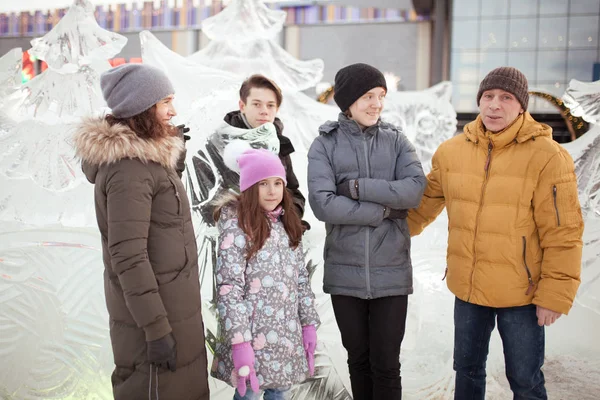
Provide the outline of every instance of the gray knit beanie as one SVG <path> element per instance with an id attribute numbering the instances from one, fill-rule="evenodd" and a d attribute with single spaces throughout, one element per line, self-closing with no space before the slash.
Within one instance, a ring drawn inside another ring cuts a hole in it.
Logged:
<path id="1" fill-rule="evenodd" d="M 378 87 L 383 87 L 387 91 L 386 81 L 384 75 L 377 69 L 369 65 L 361 63 L 357 63 L 344 67 L 338 71 L 334 79 L 334 100 L 341 110 L 343 112 L 347 111 L 352 104 L 371 89 Z"/>
<path id="2" fill-rule="evenodd" d="M 103 96 L 108 106 L 112 111 L 112 115 L 117 118 L 129 118 L 144 112 L 164 98 L 174 93 L 174 89 L 170 81 L 162 71 L 152 66 L 141 64 L 123 64 L 102 73 L 100 83 Z"/>
<path id="3" fill-rule="evenodd" d="M 520 103 L 524 111 L 527 110 L 529 97 L 528 90 L 528 81 L 524 74 L 517 69 L 512 67 L 499 67 L 488 73 L 481 83 L 479 89 L 477 96 L 477 105 L 479 106 L 481 97 L 486 90 L 497 89 L 501 89 L 514 95 Z"/>

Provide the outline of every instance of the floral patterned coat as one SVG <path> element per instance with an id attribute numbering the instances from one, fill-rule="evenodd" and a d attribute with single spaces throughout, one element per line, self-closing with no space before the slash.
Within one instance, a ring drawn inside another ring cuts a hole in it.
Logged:
<path id="1" fill-rule="evenodd" d="M 246 236 L 238 225 L 236 206 L 230 204 L 223 207 L 218 224 L 219 242 L 216 276 L 218 293 L 217 304 L 219 316 L 219 331 L 211 375 L 235 386 L 238 372 L 234 370 L 230 345 L 245 342 L 252 342 L 256 359 L 255 368 L 261 389 L 284 388 L 304 381 L 308 376 L 308 368 L 302 341 L 302 326 L 320 324 L 319 318 L 314 305 L 314 299 L 301 245 L 294 249 L 290 248 L 288 237 L 282 222 L 278 219 L 271 224 L 271 233 L 264 245 L 250 260 L 245 261 Z"/>

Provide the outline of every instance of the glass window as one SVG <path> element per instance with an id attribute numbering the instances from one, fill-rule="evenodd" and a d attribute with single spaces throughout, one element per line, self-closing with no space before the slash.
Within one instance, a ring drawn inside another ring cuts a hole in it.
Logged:
<path id="1" fill-rule="evenodd" d="M 559 98 L 563 95 L 567 87 L 565 82 L 557 82 L 552 84 L 539 84 L 534 87 L 530 86 L 530 90 L 543 92 L 551 94 Z M 530 98 L 536 98 L 535 107 L 534 112 L 545 113 L 559 113 L 560 111 L 557 107 L 550 102 L 542 98 L 538 98 L 534 96 L 530 95 Z M 532 111 L 530 108 L 530 112 Z"/>
<path id="2" fill-rule="evenodd" d="M 479 9 L 480 1 L 478 0 L 462 0 L 458 1 L 453 1 L 453 17 L 479 17 L 480 7 Z"/>
<path id="3" fill-rule="evenodd" d="M 537 98 L 534 96 L 530 94 L 527 109 L 530 113 L 534 113 L 538 111 L 536 109 L 537 103 Z M 530 89 L 531 91 L 531 86 Z"/>
<path id="4" fill-rule="evenodd" d="M 481 17 L 496 17 L 507 16 L 509 8 L 508 0 L 495 0 L 493 1 L 482 1 L 481 8 Z"/>
<path id="5" fill-rule="evenodd" d="M 510 0 L 510 16 L 532 16 L 537 15 L 538 11 L 538 0 Z"/>
<path id="6" fill-rule="evenodd" d="M 540 83 L 549 83 L 553 84 L 556 82 L 563 82 L 566 78 L 566 61 L 567 51 L 541 51 L 538 53 L 537 74 L 537 81 Z"/>
<path id="7" fill-rule="evenodd" d="M 569 6 L 569 2 L 564 0 L 541 0 L 539 3 L 539 11 L 540 15 L 564 15 L 568 13 Z"/>
<path id="8" fill-rule="evenodd" d="M 514 49 L 532 49 L 536 48 L 537 40 L 537 18 L 528 18 L 526 19 L 511 19 L 509 23 L 509 48 Z"/>
<path id="9" fill-rule="evenodd" d="M 594 16 L 571 16 L 569 20 L 569 27 L 568 46 L 576 48 L 585 47 L 591 47 L 596 48 L 598 45 L 598 27 L 599 21 L 598 14 Z"/>
<path id="10" fill-rule="evenodd" d="M 476 98 L 478 93 L 479 85 L 477 84 L 465 84 L 461 83 L 453 86 L 452 95 L 452 100 L 454 108 L 458 112 L 474 112 L 478 111 Z"/>
<path id="11" fill-rule="evenodd" d="M 567 71 L 567 80 L 574 79 L 590 82 L 593 78 L 593 64 L 598 61 L 597 54 L 597 50 L 571 50 L 568 52 Z"/>
<path id="12" fill-rule="evenodd" d="M 499 19 L 501 20 L 487 21 L 482 19 L 480 30 L 480 38 L 479 47 L 482 49 L 505 49 L 509 46 L 507 42 L 508 36 L 507 30 L 508 24 L 508 19 Z"/>
<path id="13" fill-rule="evenodd" d="M 520 70 L 527 78 L 529 82 L 537 80 L 536 62 L 537 52 L 533 51 L 512 51 L 508 53 L 508 60 L 507 64 Z"/>
<path id="14" fill-rule="evenodd" d="M 464 20 L 466 21 L 457 21 L 453 24 L 452 33 L 452 50 L 478 49 L 479 45 L 478 41 L 479 37 L 478 33 L 479 27 L 479 20 L 470 21 Z"/>
<path id="15" fill-rule="evenodd" d="M 570 0 L 570 14 L 595 14 L 600 13 L 600 0 Z"/>
<path id="16" fill-rule="evenodd" d="M 567 17 L 545 17 L 539 19 L 538 47 L 545 49 L 551 48 L 560 49 L 565 48 L 567 44 Z"/>
<path id="17" fill-rule="evenodd" d="M 478 84 L 478 76 L 479 56 L 479 52 L 452 52 L 451 63 L 451 81 L 456 82 Z"/>
<path id="18" fill-rule="evenodd" d="M 479 77 L 479 81 L 483 80 L 486 75 L 492 70 L 497 67 L 506 66 L 507 62 L 507 52 L 481 52 L 480 54 Z"/>

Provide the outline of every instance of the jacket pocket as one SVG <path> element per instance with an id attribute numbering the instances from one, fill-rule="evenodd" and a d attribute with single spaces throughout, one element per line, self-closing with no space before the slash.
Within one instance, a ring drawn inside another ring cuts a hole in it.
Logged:
<path id="1" fill-rule="evenodd" d="M 533 289 L 534 289 L 535 285 L 532 278 L 532 275 L 527 263 L 527 241 L 525 236 L 522 236 L 522 240 L 523 248 L 522 253 L 523 265 L 525 269 L 527 275 L 528 281 L 528 288 L 525 294 L 529 295 Z"/>
<path id="2" fill-rule="evenodd" d="M 181 196 L 175 181 L 169 176 L 168 178 L 171 184 L 174 191 L 175 196 L 177 204 L 177 215 L 182 215 L 182 203 Z"/>
<path id="3" fill-rule="evenodd" d="M 574 180 L 569 182 L 557 183 L 552 186 L 552 199 L 556 222 L 557 226 L 571 225 L 580 221 L 581 210 L 579 205 L 577 184 Z"/>

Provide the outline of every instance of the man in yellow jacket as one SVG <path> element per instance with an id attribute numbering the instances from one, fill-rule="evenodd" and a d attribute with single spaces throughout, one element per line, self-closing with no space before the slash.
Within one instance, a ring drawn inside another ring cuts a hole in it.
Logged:
<path id="1" fill-rule="evenodd" d="M 456 297 L 454 313 L 455 333 L 454 349 L 455 399 L 466 400 L 485 399 L 485 368 L 491 334 L 497 322 L 504 349 L 507 378 L 516 399 L 547 399 L 542 368 L 544 357 L 544 329 L 570 310 L 580 282 L 583 224 L 573 160 L 565 149 L 553 141 L 550 127 L 535 121 L 527 111 L 528 99 L 528 84 L 525 76 L 515 68 L 501 67 L 490 72 L 481 83 L 477 97 L 480 113 L 476 120 L 466 125 L 463 133 L 443 143 L 433 157 L 426 190 L 418 209 L 409 211 L 408 221 L 411 235 L 417 235 L 447 207 L 449 231 L 446 276 L 448 287 Z"/>

